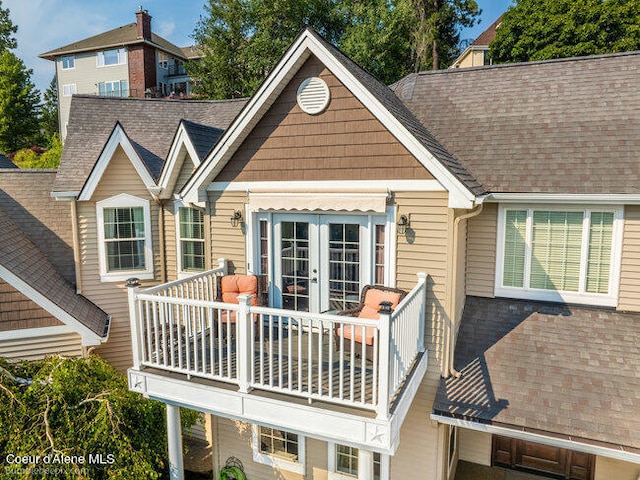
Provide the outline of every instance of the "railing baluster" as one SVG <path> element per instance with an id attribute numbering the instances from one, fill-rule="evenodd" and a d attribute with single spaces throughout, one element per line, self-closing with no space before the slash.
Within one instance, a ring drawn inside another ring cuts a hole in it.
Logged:
<path id="1" fill-rule="evenodd" d="M 159 336 L 158 314 L 157 309 L 153 308 L 153 321 L 154 327 L 153 325 L 154 339 L 155 341 L 154 345 L 154 349 L 155 361 L 152 362 L 159 365 Z"/>
<path id="2" fill-rule="evenodd" d="M 144 334 L 144 338 L 146 341 L 147 347 L 146 351 L 147 353 L 147 358 L 143 359 L 150 362 L 152 359 L 152 349 L 151 334 L 152 328 L 151 330 L 150 310 L 149 301 L 144 301 L 145 309 L 144 308 L 145 313 L 146 331 Z"/>
<path id="3" fill-rule="evenodd" d="M 297 376 L 298 388 L 298 392 L 302 393 L 303 362 L 302 364 L 302 347 L 304 327 L 300 318 L 296 318 L 296 321 L 298 329 L 298 372 Z"/>
<path id="4" fill-rule="evenodd" d="M 313 355 L 312 351 L 313 349 L 312 343 L 313 344 L 312 320 L 308 319 L 308 344 L 307 346 L 308 350 L 306 355 L 307 365 L 307 384 L 308 394 L 312 394 L 313 390 L 312 371 L 312 361 Z"/>
<path id="5" fill-rule="evenodd" d="M 318 395 L 322 396 L 323 390 L 323 383 L 322 379 L 323 373 L 323 332 L 324 326 L 323 328 L 322 320 L 320 320 L 320 324 L 318 330 L 318 391 Z"/>
<path id="6" fill-rule="evenodd" d="M 287 355 L 288 359 L 287 363 L 288 369 L 287 368 L 288 384 L 288 389 L 291 390 L 293 389 L 292 374 L 293 369 L 292 366 L 292 360 L 293 362 L 292 353 L 292 347 L 293 323 L 289 317 L 287 323 Z"/>
<path id="7" fill-rule="evenodd" d="M 363 325 L 362 328 L 361 357 L 361 393 L 361 402 L 365 405 L 365 395 L 366 375 L 367 341 L 367 337 L 366 333 L 367 327 Z"/>
<path id="8" fill-rule="evenodd" d="M 282 388 L 283 366 L 282 343 L 282 330 L 283 318 L 284 317 L 280 316 L 278 322 L 278 384 L 279 388 Z"/>
<path id="9" fill-rule="evenodd" d="M 213 376 L 215 373 L 216 360 L 215 343 L 215 323 L 214 309 L 210 307 L 207 308 L 208 318 L 208 326 L 210 357 L 210 372 Z"/>
<path id="10" fill-rule="evenodd" d="M 273 385 L 273 358 L 274 353 L 273 336 L 273 317 L 269 317 L 269 343 L 267 351 L 268 359 L 269 386 L 272 387 Z"/>

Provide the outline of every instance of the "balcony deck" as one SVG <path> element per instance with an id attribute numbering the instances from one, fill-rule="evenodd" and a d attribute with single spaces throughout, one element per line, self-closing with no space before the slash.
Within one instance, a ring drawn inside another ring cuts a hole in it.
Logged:
<path id="1" fill-rule="evenodd" d="M 394 312 L 382 313 L 379 320 L 372 320 L 252 306 L 248 297 L 240 297 L 239 305 L 214 302 L 215 271 L 143 291 L 129 290 L 134 352 L 134 367 L 129 371 L 130 388 L 156 399 L 216 414 L 332 439 L 389 452 L 394 451 L 400 427 L 426 369 L 426 357 L 423 345 L 425 289 L 424 277 Z M 358 336 L 372 338 L 368 346 L 354 340 Z"/>

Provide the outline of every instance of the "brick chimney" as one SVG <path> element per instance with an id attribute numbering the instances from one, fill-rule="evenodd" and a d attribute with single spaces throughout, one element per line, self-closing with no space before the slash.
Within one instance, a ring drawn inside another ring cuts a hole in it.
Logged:
<path id="1" fill-rule="evenodd" d="M 137 33 L 137 38 L 142 39 L 151 40 L 151 17 L 147 10 L 143 10 L 141 5 L 140 8 L 136 13 Z"/>

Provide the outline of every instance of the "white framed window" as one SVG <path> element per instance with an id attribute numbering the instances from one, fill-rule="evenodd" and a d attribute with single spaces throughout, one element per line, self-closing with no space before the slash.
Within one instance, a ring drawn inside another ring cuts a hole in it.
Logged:
<path id="1" fill-rule="evenodd" d="M 98 240 L 101 282 L 123 281 L 134 276 L 141 279 L 154 279 L 153 260 L 149 201 L 126 194 L 122 194 L 97 202 L 96 207 Z"/>
<path id="2" fill-rule="evenodd" d="M 75 67 L 75 56 L 71 55 L 73 56 L 65 56 L 61 58 L 61 62 L 62 68 L 63 70 L 74 69 Z"/>
<path id="3" fill-rule="evenodd" d="M 122 48 L 118 49 L 114 49 L 97 52 L 97 66 L 100 67 L 125 64 L 126 62 L 126 48 Z"/>
<path id="4" fill-rule="evenodd" d="M 74 82 L 73 84 L 65 84 L 62 86 L 63 96 L 67 97 L 77 93 L 77 86 Z"/>
<path id="5" fill-rule="evenodd" d="M 303 475 L 305 472 L 305 437 L 300 435 L 285 431 L 257 425 L 252 425 L 252 440 L 253 458 L 255 462 L 271 466 L 278 469 L 289 471 Z"/>
<path id="6" fill-rule="evenodd" d="M 120 80 L 118 81 L 102 82 L 98 83 L 98 93 L 100 96 L 117 97 L 129 97 L 128 80 Z"/>
<path id="7" fill-rule="evenodd" d="M 354 447 L 333 443 L 328 443 L 328 480 L 352 480 L 358 477 L 358 463 L 359 449 Z M 377 452 L 373 452 L 373 480 L 389 480 L 389 456 Z"/>
<path id="8" fill-rule="evenodd" d="M 205 230 L 204 213 L 202 209 L 191 208 L 185 206 L 181 203 L 176 203 L 176 221 L 178 264 L 178 273 L 187 275 L 196 272 L 201 272 L 205 270 L 205 239 L 204 234 Z"/>
<path id="9" fill-rule="evenodd" d="M 623 207 L 549 206 L 503 205 L 499 208 L 495 296 L 607 306 L 616 306 L 618 289 L 623 221 Z"/>
<path id="10" fill-rule="evenodd" d="M 158 63 L 159 68 L 168 69 L 169 61 L 169 57 L 167 53 L 161 51 L 157 51 L 157 55 Z"/>

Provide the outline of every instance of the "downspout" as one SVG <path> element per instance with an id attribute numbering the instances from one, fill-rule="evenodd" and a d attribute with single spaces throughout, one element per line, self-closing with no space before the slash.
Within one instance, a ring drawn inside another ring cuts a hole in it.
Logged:
<path id="1" fill-rule="evenodd" d="M 462 220 L 466 220 L 477 216 L 483 211 L 483 202 L 470 212 L 456 217 L 454 221 L 452 248 L 452 270 L 449 283 L 449 302 L 448 309 L 450 316 L 448 328 L 448 332 L 445 332 L 445 378 L 451 375 L 458 379 L 461 374 L 455 370 L 453 366 L 455 333 L 454 329 L 455 317 L 456 295 L 457 273 L 458 256 L 457 252 L 458 248 L 459 226 Z"/>
<path id="2" fill-rule="evenodd" d="M 82 273 L 80 262 L 80 250 L 79 231 L 77 213 L 77 199 L 74 197 L 71 201 L 71 211 L 73 246 L 73 250 L 76 281 L 76 294 L 82 294 Z"/>

